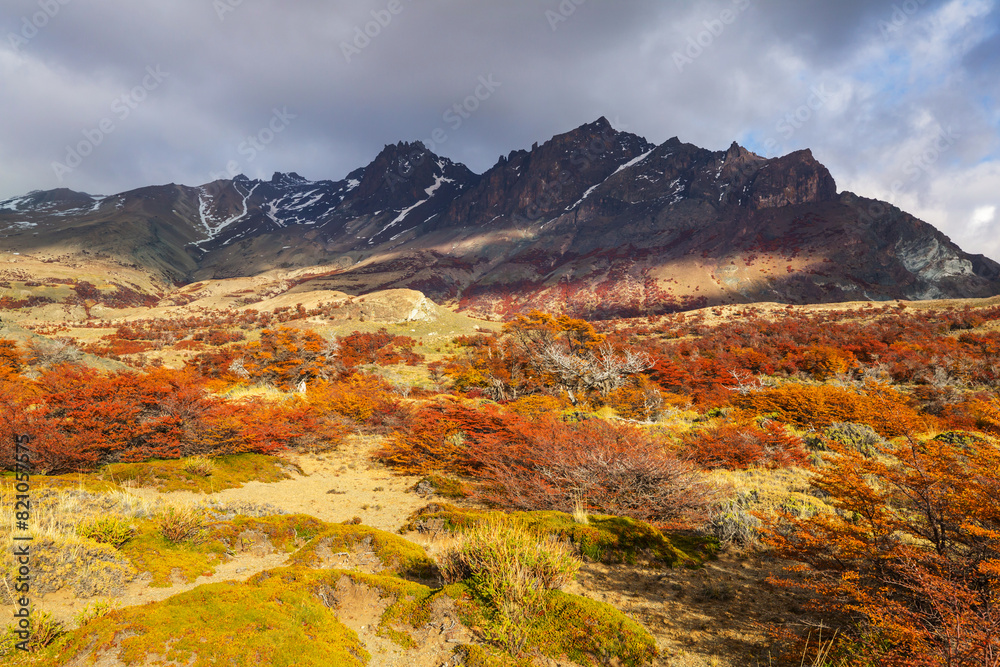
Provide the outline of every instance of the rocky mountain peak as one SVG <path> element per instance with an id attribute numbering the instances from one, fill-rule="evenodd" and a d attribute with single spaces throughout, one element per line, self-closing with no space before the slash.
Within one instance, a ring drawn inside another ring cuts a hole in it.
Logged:
<path id="1" fill-rule="evenodd" d="M 838 195 L 835 181 L 825 166 L 818 162 L 813 156 L 810 150 L 805 149 L 765 162 L 753 180 L 750 204 L 756 209 L 772 208 L 807 203 L 816 203 L 836 200 Z"/>

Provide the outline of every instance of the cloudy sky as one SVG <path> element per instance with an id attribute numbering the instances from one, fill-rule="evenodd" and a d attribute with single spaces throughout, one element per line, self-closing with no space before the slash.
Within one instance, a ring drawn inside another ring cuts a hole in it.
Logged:
<path id="1" fill-rule="evenodd" d="M 0 15 L 0 199 L 54 186 L 104 194 L 171 181 L 195 186 L 229 173 L 268 178 L 275 171 L 295 171 L 310 179 L 338 179 L 370 161 L 387 142 L 421 139 L 436 151 L 481 172 L 506 153 L 604 116 L 616 126 L 660 143 L 671 137 L 719 151 L 735 140 L 762 155 L 773 156 L 808 147 L 831 170 L 840 188 L 889 201 L 940 227 L 968 251 L 1000 256 L 1000 0 L 721 0 L 714 2 L 563 0 L 294 0 L 3 0 Z"/>

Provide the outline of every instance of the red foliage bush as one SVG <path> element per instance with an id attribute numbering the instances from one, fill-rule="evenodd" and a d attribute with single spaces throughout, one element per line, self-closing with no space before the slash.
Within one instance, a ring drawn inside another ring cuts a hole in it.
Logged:
<path id="1" fill-rule="evenodd" d="M 523 423 L 521 419 L 492 405 L 473 407 L 454 401 L 424 405 L 416 411 L 407 429 L 396 434 L 374 455 L 378 460 L 402 472 L 413 474 L 423 474 L 435 470 L 468 475 L 475 474 L 479 466 L 473 455 L 473 450 L 497 438 L 510 437 L 514 432 L 511 427 Z"/>
<path id="2" fill-rule="evenodd" d="M 837 511 L 804 517 L 788 515 L 765 531 L 766 541 L 780 556 L 809 565 L 802 585 L 819 596 L 817 607 L 825 613 L 840 612 L 841 636 L 830 655 L 831 664 L 922 666 L 941 665 L 1000 667 L 1000 617 L 996 614 L 997 588 L 1000 575 L 1000 480 L 1000 448 L 987 444 L 975 448 L 934 440 L 923 442 L 910 441 L 884 452 L 885 456 L 870 458 L 832 442 L 833 463 L 822 469 L 812 483 L 828 497 Z"/>
<path id="3" fill-rule="evenodd" d="M 376 454 L 380 461 L 407 473 L 418 474 L 438 470 L 470 476 L 483 481 L 481 499 L 508 508 L 573 510 L 578 501 L 590 510 L 663 523 L 696 520 L 705 513 L 711 496 L 694 467 L 666 451 L 662 444 L 634 427 L 612 424 L 596 419 L 570 424 L 549 415 L 531 422 L 489 405 L 476 409 L 457 403 L 429 405 L 418 411 L 412 429 L 395 437 Z"/>
<path id="4" fill-rule="evenodd" d="M 486 483 L 481 498 L 504 507 L 530 510 L 549 509 L 572 512 L 578 502 L 590 511 L 630 517 L 663 525 L 696 524 L 705 517 L 713 496 L 693 466 L 668 452 L 661 443 L 639 429 L 595 419 L 569 424 L 549 417 L 535 422 L 518 424 L 512 433 L 491 435 L 471 451 L 477 466 L 476 475 Z"/>
<path id="5" fill-rule="evenodd" d="M 411 337 L 388 334 L 387 329 L 383 328 L 373 333 L 362 333 L 356 331 L 345 337 L 337 338 L 340 346 L 339 353 L 340 360 L 348 369 L 365 364 L 391 365 L 401 363 L 413 365 L 423 360 L 422 355 L 417 354 L 412 350 L 417 341 Z"/>
<path id="6" fill-rule="evenodd" d="M 347 430 L 338 424 L 323 420 L 317 411 L 303 400 L 295 398 L 279 403 L 262 400 L 258 398 L 234 403 L 216 404 L 206 417 L 199 439 L 200 447 L 212 455 L 246 453 L 271 453 L 288 448 L 310 448 L 322 442 L 326 444 L 340 442 Z"/>
<path id="7" fill-rule="evenodd" d="M 307 382 L 317 379 L 327 379 L 336 375 L 339 368 L 335 354 L 335 345 L 314 332 L 285 327 L 280 327 L 273 329 L 263 329 L 259 340 L 197 355 L 188 365 L 208 377 L 217 378 L 232 382 L 248 381 L 269 383 L 283 389 L 294 389 L 302 380 Z"/>
<path id="8" fill-rule="evenodd" d="M 181 457 L 193 454 L 216 454 L 246 452 L 266 453 L 291 446 L 309 446 L 321 440 L 337 442 L 344 432 L 327 423 L 313 407 L 298 399 L 277 403 L 258 401 L 230 402 L 207 392 L 201 378 L 192 372 L 159 368 L 143 373 L 123 372 L 104 374 L 90 368 L 61 364 L 43 372 L 38 381 L 3 382 L 0 392 L 0 434 L 9 444 L 14 434 L 29 434 L 35 443 L 37 467 L 51 473 L 85 471 L 109 462 Z M 7 455 L 2 464 L 9 468 L 13 460 Z"/>
<path id="9" fill-rule="evenodd" d="M 655 421 L 659 416 L 664 405 L 664 397 L 658 386 L 644 377 L 640 377 L 637 381 L 610 392 L 604 401 L 620 416 L 624 418 L 639 421 Z"/>
<path id="10" fill-rule="evenodd" d="M 26 361 L 25 355 L 19 348 L 15 340 L 0 339 L 0 380 L 20 374 L 25 365 Z"/>
<path id="11" fill-rule="evenodd" d="M 563 398 L 544 394 L 532 394 L 508 403 L 505 407 L 508 411 L 527 419 L 536 419 L 547 414 L 557 414 L 570 407 L 569 401 Z"/>
<path id="12" fill-rule="evenodd" d="M 688 434 L 683 439 L 684 451 L 694 462 L 704 468 L 744 469 L 756 466 L 774 468 L 806 465 L 809 458 L 801 439 L 789 433 L 777 422 L 765 421 L 761 426 L 753 423 L 740 425 L 727 424 L 699 430 Z"/>

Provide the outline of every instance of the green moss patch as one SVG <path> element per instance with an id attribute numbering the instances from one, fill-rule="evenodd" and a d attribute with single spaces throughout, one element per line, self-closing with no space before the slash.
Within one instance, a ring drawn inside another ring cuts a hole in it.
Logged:
<path id="1" fill-rule="evenodd" d="M 193 582 L 200 576 L 211 576 L 215 571 L 214 566 L 226 560 L 227 545 L 218 540 L 207 539 L 203 536 L 178 542 L 171 542 L 160 533 L 152 520 L 138 521 L 136 534 L 121 548 L 121 552 L 139 572 L 149 573 L 152 578 L 149 585 L 153 587 L 170 587 L 175 578 L 185 582 Z"/>
<path id="2" fill-rule="evenodd" d="M 212 537 L 225 543 L 234 551 L 243 551 L 257 544 L 264 539 L 276 550 L 291 552 L 302 547 L 324 531 L 329 530 L 332 525 L 307 515 L 277 515 L 259 518 L 238 516 L 232 520 L 216 524 L 210 529 Z"/>
<path id="3" fill-rule="evenodd" d="M 211 474 L 205 475 L 185 468 L 190 467 L 187 459 L 154 460 L 137 463 L 118 463 L 106 465 L 94 473 L 74 473 L 54 476 L 36 475 L 32 477 L 32 485 L 38 489 L 46 488 L 56 490 L 73 488 L 95 493 L 104 493 L 126 489 L 130 487 L 150 487 L 162 492 L 183 491 L 210 493 L 232 488 L 239 488 L 249 481 L 272 483 L 292 478 L 288 471 L 290 463 L 278 457 L 256 454 L 233 454 L 211 459 L 214 464 Z M 5 472 L 1 475 L 13 479 L 13 473 Z"/>
<path id="4" fill-rule="evenodd" d="M 152 577 L 150 587 L 170 587 L 175 579 L 191 583 L 201 576 L 212 576 L 217 566 L 234 554 L 254 550 L 295 552 L 290 559 L 291 563 L 315 566 L 323 564 L 319 552 L 324 544 L 334 551 L 347 551 L 359 545 L 371 545 L 374 553 L 380 560 L 379 572 L 430 575 L 434 565 L 420 547 L 397 536 L 360 525 L 330 524 L 306 515 L 281 515 L 261 518 L 238 516 L 232 520 L 207 525 L 200 533 L 179 541 L 170 541 L 160 531 L 155 518 L 138 522 L 134 536 L 121 548 L 121 552 L 139 572 L 148 572 Z"/>
<path id="5" fill-rule="evenodd" d="M 65 638 L 50 654 L 56 665 L 83 658 L 112 655 L 127 665 L 143 664 L 151 658 L 199 667 L 203 665 L 365 665 L 370 658 L 356 634 L 337 619 L 337 590 L 342 577 L 375 590 L 387 604 L 376 632 L 405 648 L 417 647 L 407 630 L 421 627 L 429 621 L 429 606 L 442 592 L 389 575 L 374 575 L 336 570 L 319 571 L 302 568 L 281 568 L 257 574 L 245 582 L 227 582 L 205 585 L 160 602 L 115 611 L 91 621 Z"/>
<path id="6" fill-rule="evenodd" d="M 214 464 L 211 474 L 206 475 L 186 468 L 191 468 L 184 459 L 174 460 L 156 460 L 139 463 L 118 463 L 105 466 L 95 475 L 99 479 L 109 480 L 121 486 L 129 485 L 155 488 L 160 491 L 191 491 L 208 493 L 239 487 L 250 481 L 269 483 L 290 479 L 291 475 L 286 470 L 288 464 L 278 457 L 255 454 L 224 455 L 211 460 Z"/>
<path id="7" fill-rule="evenodd" d="M 262 573 L 245 582 L 228 582 L 205 585 L 157 603 L 115 611 L 91 622 L 71 634 L 58 651 L 55 664 L 66 664 L 83 656 L 113 655 L 126 665 L 143 664 L 150 658 L 198 667 L 214 665 L 250 666 L 255 665 L 291 666 L 366 665 L 370 658 L 355 633 L 337 620 L 336 615 L 315 593 L 320 585 L 335 583 L 343 573 L 282 569 Z"/>
<path id="8" fill-rule="evenodd" d="M 329 556 L 342 553 L 367 553 L 373 558 L 368 569 L 378 574 L 397 574 L 404 577 L 428 581 L 434 578 L 435 565 L 421 547 L 396 535 L 362 525 L 346 524 L 332 524 L 304 515 L 280 515 L 260 518 L 239 516 L 232 520 L 208 525 L 198 534 L 180 541 L 170 541 L 161 533 L 154 518 L 137 522 L 135 534 L 121 549 L 121 554 L 131 562 L 138 571 L 151 573 L 151 587 L 169 587 L 174 580 L 193 582 L 200 576 L 212 576 L 216 566 L 234 554 L 259 549 L 292 553 L 289 564 L 317 568 L 333 566 L 344 562 Z"/>
<path id="9" fill-rule="evenodd" d="M 646 522 L 628 518 L 603 515 L 588 515 L 588 524 L 577 523 L 571 514 L 553 511 L 535 511 L 531 512 L 511 512 L 510 516 L 520 519 L 528 529 L 540 535 L 553 535 L 571 542 L 578 548 L 581 554 L 592 560 L 609 563 L 646 561 L 670 565 L 700 566 L 706 559 L 714 557 L 718 550 L 718 540 L 705 536 L 675 533 L 665 534 Z M 402 531 L 412 530 L 462 532 L 491 517 L 491 512 L 456 507 L 448 504 L 432 504 L 418 511 Z"/>
<path id="10" fill-rule="evenodd" d="M 434 578 L 435 565 L 421 547 L 396 535 L 367 526 L 352 524 L 325 524 L 324 528 L 301 549 L 289 558 L 290 564 L 317 567 L 327 565 L 331 555 L 348 552 L 369 551 L 378 562 L 372 564 L 372 571 L 382 574 L 397 574 L 403 577 L 429 581 Z"/>
<path id="11" fill-rule="evenodd" d="M 466 664 L 487 667 L 495 665 L 533 665 L 528 656 L 540 654 L 556 659 L 568 659 L 582 665 L 593 666 L 607 664 L 618 664 L 637 667 L 650 664 L 658 654 L 653 637 L 639 624 L 608 604 L 555 590 L 547 592 L 544 613 L 535 618 L 527 630 L 527 638 L 519 654 L 519 661 L 512 663 L 510 656 L 478 646 L 467 646 L 460 649 L 466 655 Z M 455 584 L 444 589 L 447 594 L 459 601 L 459 612 L 463 623 L 470 627 L 482 628 L 488 635 L 494 613 L 485 602 L 476 598 L 464 584 Z"/>
<path id="12" fill-rule="evenodd" d="M 113 658 L 127 665 L 148 664 L 155 661 L 199 667 L 213 665 L 366 665 L 370 658 L 356 633 L 338 620 L 338 594 L 345 589 L 342 579 L 375 591 L 384 608 L 375 631 L 403 648 L 420 648 L 411 635 L 433 621 L 432 607 L 440 598 L 451 598 L 462 623 L 481 636 L 489 637 L 494 611 L 487 602 L 478 599 L 461 582 L 438 590 L 390 575 L 290 567 L 263 572 L 244 582 L 226 582 L 204 585 L 159 602 L 116 610 L 92 619 L 32 658 L 39 664 L 84 664 L 87 659 Z M 586 665 L 613 664 L 636 666 L 649 664 L 656 655 L 655 642 L 643 628 L 607 604 L 556 591 L 547 592 L 543 613 L 531 620 L 526 641 L 515 658 L 495 646 L 463 645 L 456 648 L 470 666 L 531 665 L 530 657 L 542 655 Z"/>
<path id="13" fill-rule="evenodd" d="M 418 644 L 407 631 L 408 628 L 419 628 L 430 621 L 430 604 L 441 594 L 439 589 L 434 590 L 425 585 L 409 581 L 390 575 L 374 575 L 351 571 L 333 571 L 341 576 L 350 578 L 353 582 L 376 590 L 388 603 L 381 617 L 376 633 L 389 639 L 403 648 L 417 648 Z M 335 598 L 333 590 L 340 581 L 340 577 L 333 579 L 325 576 L 318 579 L 315 588 L 317 595 L 328 603 Z"/>
<path id="14" fill-rule="evenodd" d="M 424 483 L 429 484 L 437 495 L 449 498 L 464 498 L 471 495 L 471 490 L 468 484 L 456 478 L 444 475 L 434 474 L 430 474 L 418 483 L 418 487 Z"/>

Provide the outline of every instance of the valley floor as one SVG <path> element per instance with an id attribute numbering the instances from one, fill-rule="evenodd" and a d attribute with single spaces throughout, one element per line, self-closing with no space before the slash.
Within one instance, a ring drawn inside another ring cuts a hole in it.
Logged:
<path id="1" fill-rule="evenodd" d="M 643 625 L 655 639 L 661 655 L 654 664 L 681 667 L 731 667 L 769 664 L 767 626 L 809 623 L 809 616 L 802 608 L 803 600 L 768 583 L 768 577 L 782 574 L 782 563 L 758 554 L 725 551 L 702 568 L 667 568 L 586 561 L 577 579 L 566 591 L 612 605 Z M 154 506 L 171 505 L 178 507 L 226 506 L 231 507 L 266 505 L 287 514 L 305 514 L 330 523 L 348 522 L 357 517 L 365 525 L 395 534 L 416 511 L 439 498 L 433 494 L 419 495 L 414 490 L 421 477 L 397 475 L 370 458 L 382 439 L 370 436 L 352 436 L 338 450 L 317 454 L 287 454 L 285 458 L 297 472 L 288 479 L 274 482 L 249 481 L 240 487 L 211 492 L 165 491 L 128 484 L 128 491 Z M 150 587 L 150 577 L 141 575 L 112 598 L 117 607 L 127 607 L 160 601 L 204 585 L 228 581 L 244 581 L 260 572 L 288 565 L 289 555 L 264 544 L 237 554 L 214 567 L 214 573 L 188 581 L 176 574 L 168 587 Z M 98 598 L 83 598 L 64 588 L 37 599 L 37 607 L 72 628 L 75 617 Z M 352 623 L 346 623 L 360 634 L 375 667 L 414 664 L 414 654 L 399 652 L 394 644 Z M 454 538 L 411 531 L 402 536 L 424 548 L 432 557 L 454 544 Z M 337 567 L 350 568 L 355 554 L 345 554 Z M 351 613 L 368 619 L 374 612 L 355 606 Z M 4 605 L 0 613 L 11 614 L 15 607 Z M 114 665 L 123 663 L 103 660 L 99 664 Z"/>

